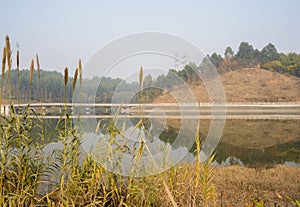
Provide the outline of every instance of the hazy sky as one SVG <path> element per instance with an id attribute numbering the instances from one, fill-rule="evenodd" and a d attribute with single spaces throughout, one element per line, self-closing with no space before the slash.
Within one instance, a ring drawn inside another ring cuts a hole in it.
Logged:
<path id="1" fill-rule="evenodd" d="M 21 56 L 21 67 L 28 68 L 30 59 L 39 53 L 42 69 L 54 69 L 62 71 L 66 65 L 73 71 L 80 57 L 84 64 L 92 54 L 100 48 L 115 39 L 129 34 L 147 31 L 165 32 L 179 36 L 191 42 L 199 48 L 206 54 L 217 52 L 223 54 L 226 46 L 231 46 L 235 52 L 241 41 L 248 41 L 256 48 L 260 49 L 271 41 L 280 52 L 295 52 L 300 53 L 300 1 L 296 0 L 277 1 L 273 0 L 260 0 L 244 1 L 240 0 L 198 1 L 153 0 L 149 1 L 135 0 L 112 1 L 90 0 L 85 1 L 69 0 L 62 1 L 54 0 L 49 1 L 33 0 L 20 1 L 10 0 L 1 2 L 0 17 L 0 46 L 3 47 L 5 34 L 9 34 L 15 52 L 18 43 Z"/>

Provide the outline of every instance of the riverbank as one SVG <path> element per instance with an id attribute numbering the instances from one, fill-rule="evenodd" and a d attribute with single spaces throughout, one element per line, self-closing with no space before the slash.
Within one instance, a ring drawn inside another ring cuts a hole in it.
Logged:
<path id="1" fill-rule="evenodd" d="M 216 167 L 214 171 L 215 175 L 213 181 L 216 188 L 218 206 L 245 206 L 245 203 L 251 203 L 253 199 L 258 201 L 262 200 L 266 206 L 272 206 L 277 203 L 280 206 L 291 206 L 291 200 L 286 197 L 287 196 L 295 199 L 300 200 L 300 168 L 284 165 L 277 165 L 271 168 L 251 168 L 235 165 L 237 166 Z"/>

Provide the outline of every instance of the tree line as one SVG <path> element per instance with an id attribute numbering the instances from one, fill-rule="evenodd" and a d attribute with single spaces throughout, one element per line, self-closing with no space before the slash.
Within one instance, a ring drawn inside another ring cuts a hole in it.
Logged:
<path id="1" fill-rule="evenodd" d="M 183 83 L 193 84 L 197 84 L 201 81 L 197 73 L 204 73 L 215 68 L 219 74 L 244 68 L 258 68 L 295 76 L 300 78 L 300 54 L 294 53 L 279 53 L 274 45 L 270 43 L 261 50 L 255 49 L 252 45 L 247 42 L 241 42 L 236 54 L 230 46 L 226 47 L 223 55 L 215 53 L 206 56 L 199 65 L 192 63 L 187 64 L 181 69 L 170 68 L 167 74 L 162 74 L 155 78 L 150 75 L 145 76 L 143 80 L 143 88 L 145 88 L 142 92 L 144 102 L 151 102 L 156 97 L 162 94 L 163 92 Z M 37 72 L 33 74 L 32 86 L 30 88 L 29 78 L 30 72 L 27 68 L 23 70 L 11 70 L 10 81 L 12 98 L 17 100 L 19 93 L 21 101 L 27 100 L 31 92 L 31 98 L 39 101 L 41 97 L 44 102 L 61 102 L 64 98 L 64 86 L 63 75 L 58 72 L 41 70 L 40 77 L 40 81 L 41 85 L 38 84 L 38 77 Z M 82 102 L 94 102 L 129 101 L 137 102 L 137 96 L 134 95 L 138 89 L 138 82 L 128 83 L 120 78 L 100 77 L 94 77 L 91 79 L 84 79 L 80 88 L 76 88 L 78 94 Z M 66 88 L 67 90 L 67 101 L 72 102 L 72 84 L 73 78 L 70 78 Z M 4 93 L 9 94 L 10 91 L 6 90 Z M 94 92 L 97 88 L 96 99 Z M 132 97 L 134 100 L 125 100 Z M 6 83 L 0 84 L 4 87 Z"/>
<path id="2" fill-rule="evenodd" d="M 40 70 L 40 86 L 39 83 L 38 76 L 37 72 L 33 74 L 32 80 L 32 84 L 30 87 L 30 70 L 26 69 L 20 70 L 19 71 L 15 69 L 10 71 L 10 79 L 9 83 L 5 78 L 3 84 L 1 80 L 0 81 L 4 94 L 3 98 L 8 99 L 10 93 L 13 100 L 18 100 L 18 93 L 21 102 L 27 103 L 30 94 L 32 102 L 38 102 L 42 99 L 43 102 L 64 102 L 64 77 L 62 73 L 56 71 L 52 71 Z M 97 88 L 100 81 L 100 77 L 95 77 L 92 79 L 85 79 L 82 81 L 82 85 L 79 90 L 79 84 L 76 85 L 76 92 L 81 98 L 85 102 L 92 100 L 95 94 L 92 94 L 93 88 Z M 72 101 L 72 86 L 73 78 L 69 76 L 69 80 L 66 87 L 66 93 L 67 101 L 70 102 Z M 7 76 L 7 71 L 4 75 Z"/>
<path id="3" fill-rule="evenodd" d="M 247 42 L 241 42 L 237 51 L 236 54 L 230 46 L 226 47 L 223 55 L 214 53 L 203 58 L 202 62 L 198 65 L 191 63 L 187 64 L 184 68 L 180 70 L 170 69 L 167 75 L 161 75 L 157 77 L 156 82 L 157 86 L 168 88 L 172 87 L 182 80 L 188 83 L 199 83 L 199 77 L 196 73 L 204 73 L 211 70 L 215 68 L 219 74 L 225 73 L 231 71 L 237 70 L 241 68 L 258 68 L 295 76 L 300 78 L 300 54 L 294 53 L 290 53 L 286 54 L 282 53 L 278 53 L 276 48 L 271 42 L 267 45 L 261 50 L 255 49 L 252 45 Z"/>

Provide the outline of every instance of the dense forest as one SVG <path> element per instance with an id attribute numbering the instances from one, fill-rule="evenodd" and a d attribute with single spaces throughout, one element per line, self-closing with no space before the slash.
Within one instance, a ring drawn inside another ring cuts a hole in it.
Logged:
<path id="1" fill-rule="evenodd" d="M 143 80 L 143 87 L 145 88 L 142 92 L 145 102 L 151 102 L 157 96 L 164 92 L 163 88 L 169 90 L 175 86 L 180 84 L 184 81 L 189 84 L 196 84 L 200 81 L 199 76 L 195 73 L 202 73 L 215 67 L 219 74 L 224 73 L 242 68 L 259 68 L 300 77 L 300 54 L 294 53 L 278 53 L 276 48 L 271 42 L 260 51 L 247 42 L 241 42 L 236 54 L 231 47 L 227 47 L 222 55 L 215 53 L 206 56 L 199 65 L 192 63 L 187 64 L 183 69 L 179 70 L 170 68 L 166 75 L 162 74 L 155 78 L 150 75 L 145 76 Z M 18 85 L 20 89 L 19 93 L 21 101 L 27 101 L 29 96 L 30 89 L 33 101 L 39 101 L 41 96 L 44 102 L 59 102 L 63 101 L 64 95 L 64 87 L 63 74 L 53 71 L 47 71 L 41 70 L 40 79 L 40 85 L 38 79 L 38 74 L 34 72 L 32 84 L 30 88 L 29 80 L 30 71 L 27 69 L 19 70 L 14 70 L 10 71 L 10 82 L 13 99 L 17 100 Z M 125 100 L 128 101 L 137 101 L 137 96 L 132 95 L 138 91 L 138 85 L 136 82 L 128 83 L 119 78 L 115 79 L 108 77 L 95 77 L 91 79 L 84 79 L 79 90 L 78 83 L 76 89 L 83 102 L 102 102 L 121 101 L 129 97 L 134 97 L 133 100 Z M 72 84 L 73 78 L 69 78 L 67 89 L 67 100 L 72 102 Z M 96 100 L 92 100 L 95 98 L 95 89 L 97 89 Z M 7 90 L 3 92 L 10 93 Z"/>

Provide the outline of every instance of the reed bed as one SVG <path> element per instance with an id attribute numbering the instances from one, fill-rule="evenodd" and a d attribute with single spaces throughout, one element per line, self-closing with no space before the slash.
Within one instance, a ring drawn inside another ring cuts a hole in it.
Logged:
<path id="1" fill-rule="evenodd" d="M 92 153 L 83 155 L 81 148 L 81 134 L 79 124 L 70 118 L 66 107 L 57 123 L 56 128 L 58 135 L 57 139 L 63 145 L 62 149 L 56 149 L 50 154 L 44 153 L 46 134 L 43 119 L 39 120 L 38 125 L 33 124 L 33 119 L 37 119 L 30 107 L 31 95 L 29 91 L 28 106 L 20 112 L 15 110 L 14 103 L 10 96 L 10 106 L 9 115 L 0 115 L 0 137 L 1 141 L 0 168 L 0 206 L 46 206 L 50 207 L 61 206 L 167 206 L 235 206 L 235 203 L 226 203 L 221 199 L 219 185 L 215 181 L 215 174 L 221 178 L 220 171 L 213 166 L 214 154 L 205 162 L 200 164 L 200 155 L 201 147 L 198 130 L 195 136 L 196 150 L 196 162 L 177 165 L 162 173 L 145 177 L 135 177 L 135 173 L 141 170 L 140 165 L 142 157 L 146 154 L 151 157 L 148 147 L 142 136 L 143 122 L 141 118 L 134 129 L 139 131 L 137 148 L 131 151 L 134 155 L 131 173 L 127 176 L 113 173 L 107 169 L 105 165 L 100 165 Z M 108 122 L 104 135 L 108 144 L 105 148 L 107 152 L 104 157 L 97 158 L 111 166 L 113 158 L 117 155 L 121 156 L 129 149 L 124 142 L 116 148 L 116 138 L 124 135 L 124 131 L 116 126 L 116 121 L 113 119 Z M 9 72 L 12 68 L 11 51 L 8 37 L 6 37 L 6 45 L 3 50 L 2 63 L 1 102 L 5 99 L 3 89 L 9 90 Z M 72 86 L 73 96 L 76 89 L 77 76 L 82 85 L 82 69 L 81 60 L 79 60 L 78 67 L 75 71 Z M 264 206 L 264 200 L 252 197 L 244 201 L 243 206 Z M 66 88 L 68 81 L 68 68 L 64 69 L 64 100 L 67 104 L 66 93 Z M 30 66 L 30 86 L 34 71 L 34 61 L 32 60 Z M 141 90 L 144 69 L 140 68 L 139 85 Z M 40 66 L 39 59 L 37 54 L 36 61 L 39 80 Z M 291 205 L 300 205 L 296 199 L 290 198 Z M 17 52 L 17 67 L 19 70 L 19 52 Z M 38 127 L 40 133 L 35 133 L 33 138 L 33 132 Z M 9 70 L 5 73 L 6 65 Z M 169 162 L 166 155 L 166 163 Z M 97 125 L 96 134 L 99 129 Z"/>

